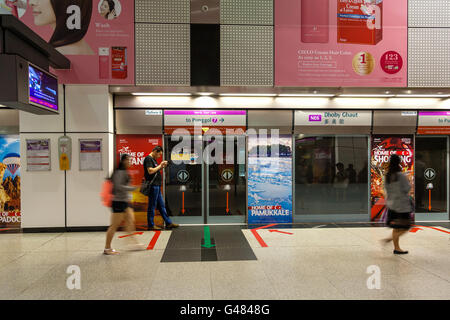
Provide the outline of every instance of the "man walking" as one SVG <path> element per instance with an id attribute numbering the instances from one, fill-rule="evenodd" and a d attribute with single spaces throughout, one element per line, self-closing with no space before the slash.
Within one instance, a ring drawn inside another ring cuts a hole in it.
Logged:
<path id="1" fill-rule="evenodd" d="M 154 225 L 154 218 L 155 208 L 158 209 L 165 222 L 165 228 L 168 229 L 176 228 L 180 225 L 173 223 L 167 214 L 164 201 L 162 197 L 161 190 L 162 176 L 161 178 L 160 170 L 168 166 L 168 162 L 163 160 L 159 166 L 156 160 L 162 156 L 163 150 L 161 146 L 156 146 L 152 151 L 145 159 L 143 164 L 145 180 L 151 182 L 150 192 L 148 196 L 148 210 L 147 214 L 148 222 L 148 230 L 161 230 L 161 228 Z"/>

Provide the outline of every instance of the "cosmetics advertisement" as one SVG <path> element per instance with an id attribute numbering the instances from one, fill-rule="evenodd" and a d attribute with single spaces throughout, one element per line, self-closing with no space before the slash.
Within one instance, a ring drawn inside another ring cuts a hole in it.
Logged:
<path id="1" fill-rule="evenodd" d="M 407 0 L 275 0 L 275 86 L 352 87 L 407 87 L 407 39 L 408 35 L 407 22 Z"/>
<path id="2" fill-rule="evenodd" d="M 29 0 L 25 1 L 24 13 L 19 19 L 71 61 L 71 70 L 50 70 L 57 75 L 60 83 L 69 84 L 134 84 L 134 1 L 128 0 Z"/>
<path id="3" fill-rule="evenodd" d="M 20 140 L 18 135 L 0 135 L 0 230 L 5 230 L 16 228 L 20 228 L 21 224 L 21 191 L 20 184 L 21 180 L 20 165 Z"/>
<path id="4" fill-rule="evenodd" d="M 116 137 L 116 167 L 120 160 L 120 157 L 124 154 L 128 154 L 130 158 L 130 167 L 128 170 L 131 180 L 130 184 L 137 188 L 132 193 L 132 198 L 131 203 L 135 213 L 136 224 L 138 228 L 147 229 L 147 216 L 148 198 L 142 194 L 139 191 L 144 175 L 143 163 L 146 156 L 148 156 L 155 146 L 162 146 L 162 135 L 136 135 L 118 134 Z M 156 209 L 155 220 L 156 225 L 163 225 L 164 221 Z M 156 160 L 159 164 L 162 160 L 161 158 Z"/>
<path id="5" fill-rule="evenodd" d="M 249 136 L 248 142 L 248 224 L 273 223 L 292 223 L 292 137 L 287 135 L 282 135 L 273 139 L 269 137 L 265 139 Z"/>
<path id="6" fill-rule="evenodd" d="M 371 174 L 371 221 L 380 222 L 386 221 L 387 210 L 385 198 L 384 180 L 387 173 L 391 154 L 396 154 L 400 157 L 402 170 L 408 177 L 412 187 L 410 193 L 411 199 L 414 199 L 414 138 L 412 135 L 404 136 L 380 136 L 376 135 L 372 136 L 371 155 L 371 162 L 370 166 Z"/>

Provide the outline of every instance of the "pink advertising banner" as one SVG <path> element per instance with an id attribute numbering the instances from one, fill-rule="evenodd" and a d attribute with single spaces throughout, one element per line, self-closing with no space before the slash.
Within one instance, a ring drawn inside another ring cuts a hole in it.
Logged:
<path id="1" fill-rule="evenodd" d="M 275 86 L 372 87 L 407 87 L 407 0 L 275 0 Z"/>
<path id="2" fill-rule="evenodd" d="M 71 70 L 50 70 L 58 76 L 59 83 L 74 84 L 134 84 L 134 0 L 20 0 L 22 8 L 18 15 L 19 19 L 68 58 L 71 62 Z"/>

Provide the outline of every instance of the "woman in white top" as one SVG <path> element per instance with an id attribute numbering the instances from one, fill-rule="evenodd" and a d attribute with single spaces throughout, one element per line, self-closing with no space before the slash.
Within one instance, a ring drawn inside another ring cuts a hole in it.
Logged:
<path id="1" fill-rule="evenodd" d="M 385 244 L 393 240 L 394 248 L 394 254 L 407 254 L 408 252 L 401 249 L 399 245 L 399 238 L 409 230 L 411 226 L 411 220 L 410 215 L 413 210 L 410 194 L 411 186 L 407 176 L 401 172 L 400 157 L 394 154 L 390 159 L 389 168 L 385 178 L 385 191 L 388 211 L 387 224 L 389 227 L 393 228 L 392 238 L 385 239 Z"/>

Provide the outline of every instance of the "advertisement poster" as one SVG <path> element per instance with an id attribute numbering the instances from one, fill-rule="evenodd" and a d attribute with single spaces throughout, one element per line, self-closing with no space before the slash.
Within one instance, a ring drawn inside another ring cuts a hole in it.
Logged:
<path id="1" fill-rule="evenodd" d="M 20 181 L 21 183 L 20 164 L 20 140 L 18 135 L 0 135 L 0 230 L 5 229 L 20 228 L 21 224 L 21 199 L 20 201 L 21 192 Z"/>
<path id="2" fill-rule="evenodd" d="M 25 12 L 27 5 L 27 1 L 29 0 L 0 0 L 0 14 L 7 14 L 12 15 L 18 18 L 22 17 Z"/>
<path id="3" fill-rule="evenodd" d="M 116 165 L 119 163 L 121 155 L 128 154 L 130 158 L 131 165 L 128 171 L 131 178 L 131 184 L 136 187 L 132 194 L 132 206 L 135 212 L 136 223 L 138 227 L 146 229 L 147 225 L 147 218 L 148 198 L 139 192 L 139 191 L 144 175 L 143 163 L 146 156 L 152 151 L 155 146 L 162 146 L 162 135 L 132 135 L 120 134 L 116 136 Z M 165 223 L 157 210 L 154 219 L 156 225 L 162 225 Z M 156 161 L 159 163 L 163 160 L 161 158 Z"/>
<path id="4" fill-rule="evenodd" d="M 281 135 L 277 141 L 273 141 L 269 136 L 267 139 L 260 139 L 250 136 L 248 140 L 248 220 L 248 224 L 273 223 L 292 223 L 292 136 L 285 135 Z"/>
<path id="5" fill-rule="evenodd" d="M 80 171 L 91 170 L 102 170 L 102 139 L 79 139 L 80 149 L 80 160 L 79 169 Z"/>
<path id="6" fill-rule="evenodd" d="M 71 64 L 71 70 L 52 70 L 58 77 L 59 83 L 70 84 L 134 84 L 134 1 L 129 0 L 18 0 L 23 8 L 19 17 L 25 24 L 70 60 Z M 14 1 L 3 1 L 9 3 Z"/>
<path id="7" fill-rule="evenodd" d="M 27 171 L 51 171 L 50 145 L 50 139 L 26 139 L 27 153 Z"/>
<path id="8" fill-rule="evenodd" d="M 407 87 L 407 11 L 408 7 L 407 0 L 275 0 L 275 86 L 370 87 Z"/>
<path id="9" fill-rule="evenodd" d="M 371 221 L 378 222 L 385 221 L 387 212 L 385 199 L 384 180 L 388 168 L 390 156 L 393 154 L 397 154 L 401 159 L 402 172 L 407 174 L 412 187 L 411 190 L 411 197 L 414 198 L 414 138 L 412 135 L 408 136 L 379 136 L 377 135 L 372 137 L 371 154 Z"/>

